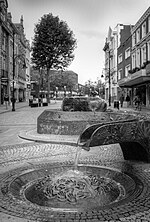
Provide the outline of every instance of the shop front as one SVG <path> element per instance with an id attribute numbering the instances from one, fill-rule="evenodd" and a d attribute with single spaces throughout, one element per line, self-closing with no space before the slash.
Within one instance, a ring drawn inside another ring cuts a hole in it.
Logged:
<path id="1" fill-rule="evenodd" d="M 144 69 L 142 69 L 137 72 L 133 74 L 131 74 L 127 77 L 118 81 L 118 83 L 121 88 L 125 88 L 130 89 L 131 95 L 131 103 L 133 106 L 133 101 L 135 96 L 137 95 L 139 96 L 142 103 L 142 106 L 145 107 L 150 108 L 150 75 L 146 75 L 146 73 Z"/>
<path id="2" fill-rule="evenodd" d="M 18 92 L 18 101 L 21 102 L 26 101 L 26 86 L 24 82 L 20 81 L 18 81 L 18 87 L 19 85 L 18 89 L 19 87 Z"/>
<path id="3" fill-rule="evenodd" d="M 1 88 L 0 86 L 1 93 L 0 91 L 1 99 L 0 97 L 1 104 L 4 104 L 4 98 L 5 94 L 8 94 L 8 78 L 1 78 Z"/>

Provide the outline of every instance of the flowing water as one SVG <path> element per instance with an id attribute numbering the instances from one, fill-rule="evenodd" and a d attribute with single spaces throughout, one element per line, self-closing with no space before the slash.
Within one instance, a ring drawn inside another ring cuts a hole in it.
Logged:
<path id="1" fill-rule="evenodd" d="M 74 170 L 77 171 L 78 169 L 78 165 L 79 159 L 81 152 L 82 149 L 81 146 L 77 146 L 76 154 L 75 155 L 74 166 Z"/>

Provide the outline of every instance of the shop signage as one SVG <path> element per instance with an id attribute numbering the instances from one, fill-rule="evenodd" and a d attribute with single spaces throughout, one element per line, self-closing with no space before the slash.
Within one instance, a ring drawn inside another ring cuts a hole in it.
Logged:
<path id="1" fill-rule="evenodd" d="M 140 70 L 133 74 L 131 74 L 127 77 L 118 81 L 119 85 L 127 82 L 131 80 L 133 80 L 143 76 L 146 76 L 146 71 L 143 69 Z"/>

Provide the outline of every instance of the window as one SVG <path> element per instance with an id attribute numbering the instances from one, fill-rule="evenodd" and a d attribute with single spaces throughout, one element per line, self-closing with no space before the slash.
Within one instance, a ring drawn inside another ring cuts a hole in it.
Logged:
<path id="1" fill-rule="evenodd" d="M 143 39 L 146 35 L 146 22 L 144 22 L 142 26 L 142 37 Z"/>
<path id="2" fill-rule="evenodd" d="M 136 43 L 135 40 L 135 32 L 132 36 L 132 46 L 134 47 Z"/>
<path id="3" fill-rule="evenodd" d="M 32 82 L 31 84 L 31 88 L 33 91 L 34 87 L 34 84 Z"/>
<path id="4" fill-rule="evenodd" d="M 150 40 L 148 43 L 147 41 L 148 54 L 148 59 L 150 62 Z"/>
<path id="5" fill-rule="evenodd" d="M 140 30 L 139 28 L 136 32 L 136 42 L 137 44 L 140 40 Z"/>
<path id="6" fill-rule="evenodd" d="M 118 79 L 119 81 L 122 77 L 122 69 L 118 70 Z"/>
<path id="7" fill-rule="evenodd" d="M 144 45 L 141 49 L 141 64 L 142 66 L 145 61 L 146 63 L 146 45 Z"/>
<path id="8" fill-rule="evenodd" d="M 150 32 L 150 15 L 148 18 L 148 32 Z"/>
<path id="9" fill-rule="evenodd" d="M 134 59 L 136 59 L 135 54 L 134 52 L 132 55 L 132 68 L 135 68 L 136 64 L 136 60 Z"/>
<path id="10" fill-rule="evenodd" d="M 125 69 L 125 77 L 129 76 L 128 75 L 128 71 L 130 70 L 130 64 L 126 66 Z"/>
<path id="11" fill-rule="evenodd" d="M 136 52 L 136 66 L 139 67 L 140 67 L 141 63 L 140 58 L 140 50 L 139 48 Z"/>
<path id="12" fill-rule="evenodd" d="M 5 52 L 6 48 L 6 33 L 4 32 L 2 32 L 2 48 Z"/>
<path id="13" fill-rule="evenodd" d="M 121 53 L 118 57 L 118 64 L 122 62 L 122 55 Z"/>
<path id="14" fill-rule="evenodd" d="M 6 57 L 4 57 L 6 56 L 2 57 L 2 69 L 5 70 L 6 70 Z"/>
<path id="15" fill-rule="evenodd" d="M 126 60 L 129 56 L 130 58 L 130 48 L 129 48 L 125 50 L 125 58 Z"/>

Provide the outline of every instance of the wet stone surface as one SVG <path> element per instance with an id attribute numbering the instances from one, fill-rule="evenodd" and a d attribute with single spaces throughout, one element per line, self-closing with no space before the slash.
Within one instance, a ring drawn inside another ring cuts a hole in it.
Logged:
<path id="1" fill-rule="evenodd" d="M 76 153 L 76 147 L 69 146 L 65 146 L 38 144 L 34 144 L 21 145 L 4 147 L 0 154 L 0 161 L 1 165 L 0 172 L 0 208 L 1 212 L 17 218 L 26 218 L 27 220 L 38 221 L 126 221 L 137 221 L 142 217 L 141 221 L 150 221 L 150 187 L 149 183 L 150 177 L 150 169 L 149 164 L 126 161 L 122 160 L 121 153 L 119 161 L 113 161 L 113 150 L 110 148 L 104 152 L 110 152 L 111 160 L 106 158 L 104 162 L 100 157 L 104 153 L 101 153 L 101 149 L 97 149 L 87 156 L 85 151 L 81 152 L 79 159 L 79 164 L 77 168 L 74 165 L 74 160 Z M 119 154 L 119 148 L 117 148 Z M 97 158 L 99 155 L 99 161 Z"/>

